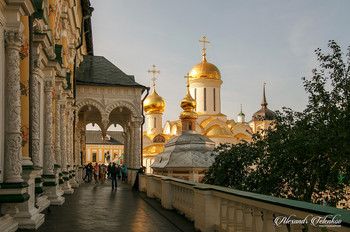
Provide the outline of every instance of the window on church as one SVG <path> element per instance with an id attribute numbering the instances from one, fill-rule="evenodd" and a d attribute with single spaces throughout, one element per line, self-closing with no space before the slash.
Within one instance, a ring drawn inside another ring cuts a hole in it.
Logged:
<path id="1" fill-rule="evenodd" d="M 98 162 L 96 161 L 97 159 L 97 155 L 98 154 L 94 153 L 92 155 L 92 162 Z"/>
<path id="2" fill-rule="evenodd" d="M 213 103 L 214 111 L 216 111 L 216 99 L 215 92 L 215 88 L 213 88 Z"/>
<path id="3" fill-rule="evenodd" d="M 189 130 L 192 130 L 192 123 L 190 121 L 188 125 L 189 125 Z"/>
<path id="4" fill-rule="evenodd" d="M 194 92 L 196 105 L 195 110 L 196 112 L 197 102 L 197 90 L 196 87 Z"/>
<path id="5" fill-rule="evenodd" d="M 154 118 L 154 128 L 156 128 L 156 118 Z"/>
<path id="6" fill-rule="evenodd" d="M 204 111 L 206 111 L 206 88 L 204 88 Z"/>

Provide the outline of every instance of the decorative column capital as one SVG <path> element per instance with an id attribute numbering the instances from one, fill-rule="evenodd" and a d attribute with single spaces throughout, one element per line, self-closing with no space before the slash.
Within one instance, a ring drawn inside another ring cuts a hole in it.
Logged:
<path id="1" fill-rule="evenodd" d="M 135 128 L 140 128 L 142 122 L 138 121 L 133 121 L 132 123 L 132 127 Z"/>
<path id="2" fill-rule="evenodd" d="M 6 30 L 5 33 L 5 37 L 6 47 L 12 48 L 18 50 L 18 51 L 20 50 L 22 45 L 24 44 L 25 40 L 25 39 L 24 35 L 20 32 L 16 30 Z"/>
<path id="3" fill-rule="evenodd" d="M 52 79 L 48 79 L 44 81 L 44 91 L 47 92 L 52 92 L 53 90 L 53 81 Z"/>

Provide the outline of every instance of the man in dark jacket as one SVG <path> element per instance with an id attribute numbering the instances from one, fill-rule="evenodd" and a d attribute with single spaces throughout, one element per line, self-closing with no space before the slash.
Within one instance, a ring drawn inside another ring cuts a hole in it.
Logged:
<path id="1" fill-rule="evenodd" d="M 113 164 L 111 168 L 110 169 L 111 176 L 112 180 L 112 191 L 115 190 L 117 190 L 117 168 L 115 163 L 113 161 Z"/>

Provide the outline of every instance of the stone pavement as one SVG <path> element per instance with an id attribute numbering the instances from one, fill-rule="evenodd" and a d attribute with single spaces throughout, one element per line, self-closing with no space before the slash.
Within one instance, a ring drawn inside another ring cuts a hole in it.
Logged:
<path id="1" fill-rule="evenodd" d="M 183 216 L 172 210 L 166 210 L 162 208 L 160 202 L 155 199 L 150 199 L 146 197 L 144 193 L 131 191 L 131 187 L 118 181 L 118 187 L 117 191 L 112 191 L 110 179 L 103 184 L 86 183 L 75 189 L 74 195 L 64 195 L 66 202 L 61 206 L 51 206 L 50 209 L 45 211 L 45 223 L 35 232 L 90 232 L 88 231 L 101 232 L 117 231 L 124 232 L 163 232 L 195 231 L 193 224 Z M 30 230 L 17 230 L 27 232 Z"/>

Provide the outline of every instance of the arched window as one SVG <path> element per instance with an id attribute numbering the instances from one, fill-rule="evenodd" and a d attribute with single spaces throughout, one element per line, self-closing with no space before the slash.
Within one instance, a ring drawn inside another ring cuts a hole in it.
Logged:
<path id="1" fill-rule="evenodd" d="M 164 137 L 160 134 L 158 134 L 158 135 L 154 137 L 153 142 L 154 143 L 165 143 L 166 141 Z"/>
<path id="2" fill-rule="evenodd" d="M 206 111 L 206 88 L 204 88 L 204 111 Z"/>
<path id="3" fill-rule="evenodd" d="M 189 125 L 188 129 L 189 127 L 189 130 L 192 130 L 192 122 L 189 122 L 188 126 Z"/>
<path id="4" fill-rule="evenodd" d="M 154 119 L 154 128 L 156 128 L 156 116 Z"/>
<path id="5" fill-rule="evenodd" d="M 213 103 L 214 111 L 216 111 L 216 98 L 215 93 L 215 91 L 216 93 L 215 88 L 213 88 Z"/>
<path id="6" fill-rule="evenodd" d="M 197 104 L 197 90 L 196 87 L 194 93 L 196 105 L 195 110 L 196 112 Z"/>

